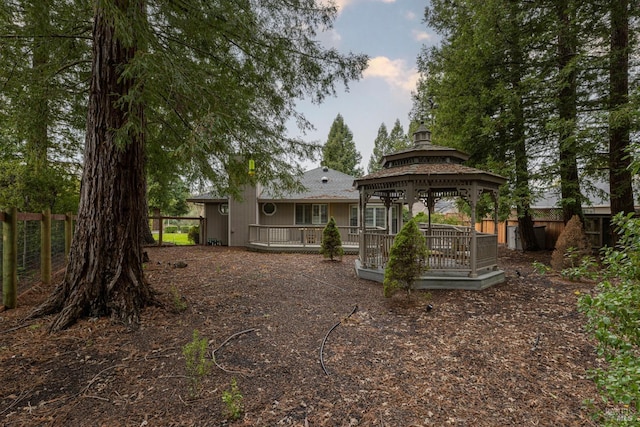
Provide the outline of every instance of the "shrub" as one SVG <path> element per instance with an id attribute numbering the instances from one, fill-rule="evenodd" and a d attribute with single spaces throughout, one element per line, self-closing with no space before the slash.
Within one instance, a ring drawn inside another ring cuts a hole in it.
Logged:
<path id="1" fill-rule="evenodd" d="M 188 240 L 196 245 L 199 244 L 200 237 L 200 233 L 199 226 L 193 226 L 188 229 Z"/>
<path id="2" fill-rule="evenodd" d="M 230 390 L 225 390 L 222 395 L 222 399 L 226 406 L 227 414 L 231 420 L 236 420 L 240 418 L 242 414 L 243 410 L 243 397 L 240 391 L 235 378 L 232 378 L 231 382 L 231 386 Z"/>
<path id="3" fill-rule="evenodd" d="M 163 228 L 163 232 L 168 234 L 172 234 L 177 232 L 178 228 L 178 226 L 174 225 L 168 225 Z"/>
<path id="4" fill-rule="evenodd" d="M 551 259 L 551 267 L 555 270 L 559 272 L 565 269 L 574 268 L 580 265 L 584 257 L 591 256 L 592 252 L 591 244 L 584 230 L 582 222 L 578 216 L 574 215 L 564 228 L 557 241 Z"/>
<path id="5" fill-rule="evenodd" d="M 580 309 L 587 314 L 587 329 L 594 335 L 598 342 L 597 347 L 599 355 L 604 357 L 608 364 L 594 371 L 594 379 L 605 402 L 615 405 L 615 409 L 599 414 L 603 426 L 640 425 L 640 329 L 637 324 L 640 317 L 640 218 L 633 218 L 633 213 L 626 216 L 619 214 L 611 220 L 618 228 L 619 238 L 615 248 L 604 248 L 603 253 L 603 265 L 602 280 L 597 287 L 598 292 L 595 296 L 586 295 L 580 299 Z"/>
<path id="6" fill-rule="evenodd" d="M 323 234 L 320 252 L 324 257 L 334 260 L 334 257 L 342 257 L 344 251 L 342 245 L 340 233 L 332 216 L 324 229 Z"/>
<path id="7" fill-rule="evenodd" d="M 213 361 L 207 358 L 208 341 L 204 338 L 200 338 L 198 330 L 193 330 L 193 340 L 187 344 L 182 348 L 182 352 L 185 358 L 187 377 L 191 380 L 190 395 L 194 397 L 198 396 L 200 391 L 200 387 L 202 380 L 209 372 L 213 363 Z"/>
<path id="8" fill-rule="evenodd" d="M 410 220 L 403 227 L 396 237 L 390 252 L 389 260 L 385 268 L 383 286 L 384 296 L 389 297 L 398 290 L 403 289 L 409 295 L 415 281 L 427 268 L 425 262 L 428 255 L 425 239 L 414 220 Z"/>

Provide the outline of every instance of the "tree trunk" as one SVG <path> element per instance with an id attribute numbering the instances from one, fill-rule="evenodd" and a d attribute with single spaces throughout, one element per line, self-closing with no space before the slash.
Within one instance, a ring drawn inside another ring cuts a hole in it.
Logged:
<path id="1" fill-rule="evenodd" d="M 575 132 L 577 114 L 576 101 L 577 83 L 575 59 L 576 55 L 575 17 L 570 11 L 569 1 L 565 0 L 556 2 L 555 6 L 558 23 L 558 48 L 557 52 L 559 81 L 558 106 L 558 113 L 560 121 L 559 144 L 561 199 L 563 215 L 563 220 L 565 224 L 575 215 L 584 221 L 582 206 L 583 198 L 580 189 Z"/>
<path id="2" fill-rule="evenodd" d="M 611 37 L 610 70 L 609 137 L 609 173 L 611 214 L 634 212 L 632 177 L 629 169 L 630 161 L 628 150 L 630 145 L 630 122 L 626 114 L 619 111 L 628 103 L 628 88 L 629 58 L 628 54 L 629 42 L 629 29 L 628 0 L 611 0 Z M 615 245 L 616 232 L 612 232 L 612 241 Z"/>
<path id="3" fill-rule="evenodd" d="M 530 211 L 531 193 L 529 182 L 530 176 L 528 165 L 523 98 L 523 91 L 521 84 L 524 73 L 521 67 L 524 62 L 524 55 L 519 44 L 520 40 L 517 36 L 511 47 L 511 52 L 514 62 L 511 77 L 515 95 L 511 105 L 513 112 L 512 137 L 514 141 L 515 175 L 516 176 L 515 191 L 517 198 L 517 210 L 520 235 L 524 252 L 540 250 L 535 237 L 532 215 Z"/>
<path id="4" fill-rule="evenodd" d="M 74 239 L 65 276 L 48 300 L 34 312 L 34 316 L 59 313 L 49 328 L 54 331 L 66 328 L 83 316 L 109 316 L 133 327 L 138 326 L 141 309 L 154 301 L 153 293 L 143 276 L 141 240 L 142 220 L 145 216 L 144 140 L 142 107 L 125 103 L 129 107 L 122 107 L 115 103 L 132 89 L 134 81 L 121 75 L 122 69 L 135 55 L 135 46 L 125 46 L 115 36 L 114 19 L 99 2 L 95 7 L 93 34 L 93 61 L 81 197 Z M 114 5 L 125 17 L 133 13 L 144 13 L 142 1 L 117 0 Z M 126 125 L 128 120 L 136 120 L 140 127 L 132 126 L 125 136 L 126 141 L 116 140 L 116 133 Z"/>

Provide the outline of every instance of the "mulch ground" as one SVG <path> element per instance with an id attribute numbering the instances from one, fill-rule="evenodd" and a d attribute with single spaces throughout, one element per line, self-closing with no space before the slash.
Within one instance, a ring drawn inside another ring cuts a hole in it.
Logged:
<path id="1" fill-rule="evenodd" d="M 587 372 L 598 364 L 593 342 L 583 329 L 584 317 L 577 309 L 578 294 L 592 292 L 594 284 L 567 282 L 556 276 L 540 276 L 533 271 L 532 260 L 548 263 L 549 253 L 524 254 L 502 249 L 499 266 L 506 272 L 507 282 L 482 291 L 436 291 L 414 293 L 409 300 L 402 293 L 385 300 L 380 284 L 356 278 L 353 256 L 345 256 L 341 262 L 328 262 L 318 255 L 258 253 L 221 247 L 169 247 L 148 249 L 147 277 L 166 304 L 164 308 L 152 307 L 144 310 L 141 327 L 134 332 L 105 318 L 84 319 L 65 332 L 48 334 L 48 317 L 25 323 L 23 319 L 52 289 L 37 287 L 20 296 L 18 309 L 0 312 L 0 424 L 7 426 L 425 426 L 593 426 L 585 399 L 596 399 L 596 390 Z M 195 390 L 187 373 L 183 347 L 192 340 L 194 330 L 208 340 L 208 360 L 214 351 L 216 361 Z M 244 408 L 238 420 L 231 420 L 222 396 L 235 378 Z M 179 260 L 187 264 L 183 269 L 173 267 Z"/>

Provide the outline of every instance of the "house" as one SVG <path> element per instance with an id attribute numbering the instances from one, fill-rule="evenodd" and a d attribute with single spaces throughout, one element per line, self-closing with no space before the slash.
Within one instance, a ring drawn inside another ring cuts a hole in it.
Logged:
<path id="1" fill-rule="evenodd" d="M 359 205 L 359 192 L 353 187 L 354 177 L 326 167 L 320 167 L 304 172 L 300 181 L 305 191 L 277 196 L 273 190 L 264 186 L 245 187 L 241 200 L 207 194 L 192 197 L 187 201 L 204 205 L 204 216 L 206 220 L 206 228 L 203 241 L 208 243 L 268 250 L 309 250 L 317 251 L 321 242 L 322 232 L 330 217 L 334 217 L 341 234 L 343 244 L 347 252 L 357 252 L 357 235 L 360 224 Z M 370 229 L 389 230 L 394 233 L 399 229 L 402 205 L 395 205 L 388 215 L 384 205 L 380 203 L 367 205 L 365 216 L 366 227 Z"/>

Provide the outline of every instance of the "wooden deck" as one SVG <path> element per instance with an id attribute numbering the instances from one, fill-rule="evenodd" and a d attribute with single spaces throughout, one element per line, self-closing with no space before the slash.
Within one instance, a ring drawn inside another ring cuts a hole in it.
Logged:
<path id="1" fill-rule="evenodd" d="M 424 275 L 415 285 L 420 289 L 481 289 L 504 281 L 504 273 L 498 269 L 497 262 L 498 235 L 476 232 L 474 241 L 470 227 L 440 226 L 432 226 L 429 230 L 423 229 L 429 251 L 428 266 Z M 382 230 L 367 230 L 362 237 L 354 227 L 339 227 L 344 251 L 348 254 L 361 254 L 356 263 L 356 271 L 361 278 L 382 282 L 384 275 L 384 271 L 395 236 L 387 234 Z M 253 225 L 250 228 L 250 240 L 248 247 L 253 250 L 276 252 L 319 253 L 323 227 L 277 226 Z M 360 252 L 360 239 L 364 244 L 364 250 Z M 475 240 L 475 255 L 471 250 Z"/>

